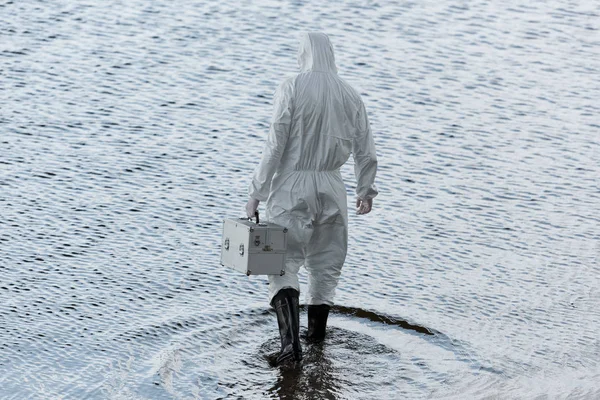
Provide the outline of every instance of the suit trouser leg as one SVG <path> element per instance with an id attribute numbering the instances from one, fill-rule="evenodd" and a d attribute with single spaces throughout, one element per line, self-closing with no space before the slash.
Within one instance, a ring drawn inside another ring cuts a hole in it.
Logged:
<path id="1" fill-rule="evenodd" d="M 276 275 L 269 275 L 269 302 L 270 304 L 279 291 L 285 288 L 291 288 L 300 292 L 298 273 L 300 267 L 305 264 L 306 246 L 309 241 L 313 231 L 312 227 L 308 228 L 300 227 L 293 219 L 281 217 L 273 220 L 276 223 L 288 227 L 285 272 L 284 276 Z"/>
<path id="2" fill-rule="evenodd" d="M 335 292 L 346 256 L 347 252 L 347 231 L 346 226 L 342 223 L 333 223 L 329 224 L 314 225 L 314 231 L 311 237 L 306 250 L 305 268 L 308 270 L 308 291 L 305 302 L 309 305 L 319 305 L 323 304 L 331 306 L 335 296 Z"/>

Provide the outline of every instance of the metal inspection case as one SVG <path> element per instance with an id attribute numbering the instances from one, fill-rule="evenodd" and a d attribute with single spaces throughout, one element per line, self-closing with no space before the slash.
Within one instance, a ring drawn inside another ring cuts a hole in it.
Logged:
<path id="1" fill-rule="evenodd" d="M 225 219 L 223 223 L 223 232 L 221 254 L 221 264 L 228 267 L 249 275 L 284 275 L 287 240 L 287 228 L 271 223 L 259 223 L 258 214 L 255 222 L 246 218 L 233 218 Z"/>

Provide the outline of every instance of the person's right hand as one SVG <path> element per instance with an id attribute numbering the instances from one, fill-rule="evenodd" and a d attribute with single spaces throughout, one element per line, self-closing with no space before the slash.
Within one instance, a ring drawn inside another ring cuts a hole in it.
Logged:
<path id="1" fill-rule="evenodd" d="M 361 215 L 368 214 L 372 209 L 373 199 L 364 200 L 360 198 L 356 198 L 356 211 L 357 215 Z"/>
<path id="2" fill-rule="evenodd" d="M 258 208 L 260 201 L 256 199 L 250 197 L 245 208 L 247 213 L 248 218 L 253 218 Z"/>

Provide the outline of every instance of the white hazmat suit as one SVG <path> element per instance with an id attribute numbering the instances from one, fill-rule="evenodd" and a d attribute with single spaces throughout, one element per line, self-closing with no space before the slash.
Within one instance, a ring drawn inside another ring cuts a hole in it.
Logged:
<path id="1" fill-rule="evenodd" d="M 339 170 L 352 153 L 354 158 L 357 183 L 356 195 L 363 200 L 370 200 L 378 194 L 374 181 L 377 168 L 376 151 L 366 111 L 360 96 L 354 89 L 337 75 L 333 47 L 327 35 L 320 33 L 308 33 L 302 36 L 298 57 L 301 73 L 284 81 L 276 91 L 274 99 L 274 114 L 261 161 L 255 171 L 249 190 L 250 198 L 266 202 L 265 219 L 288 228 L 288 246 L 284 276 L 269 275 L 269 303 L 282 288 L 293 288 L 299 291 L 298 270 L 303 264 L 309 275 L 306 305 L 332 305 L 335 292 L 347 251 L 347 231 L 348 221 L 346 189 Z"/>

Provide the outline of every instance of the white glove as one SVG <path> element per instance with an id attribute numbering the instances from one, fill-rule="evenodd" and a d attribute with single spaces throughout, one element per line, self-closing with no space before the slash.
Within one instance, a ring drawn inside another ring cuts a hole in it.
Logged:
<path id="1" fill-rule="evenodd" d="M 373 199 L 364 200 L 360 198 L 357 198 L 356 203 L 356 211 L 357 215 L 360 215 L 367 214 L 371 211 L 373 202 Z"/>
<path id="2" fill-rule="evenodd" d="M 252 218 L 255 216 L 255 212 L 257 211 L 260 201 L 253 198 L 250 198 L 247 203 L 246 206 L 246 210 L 248 218 Z"/>

